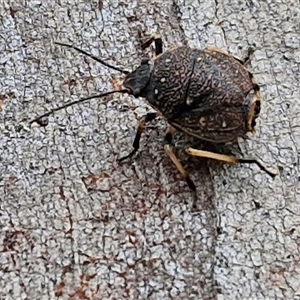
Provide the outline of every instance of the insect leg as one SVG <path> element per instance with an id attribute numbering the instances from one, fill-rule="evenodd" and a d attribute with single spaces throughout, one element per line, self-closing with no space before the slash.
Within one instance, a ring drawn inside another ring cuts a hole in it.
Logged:
<path id="1" fill-rule="evenodd" d="M 255 157 L 246 157 L 242 158 L 237 158 L 238 162 L 239 163 L 241 164 L 246 163 L 253 164 L 253 163 L 257 165 L 261 170 L 267 173 L 267 174 L 273 178 L 275 178 L 278 174 L 275 170 L 271 170 L 266 167 L 261 160 Z"/>
<path id="2" fill-rule="evenodd" d="M 250 62 L 252 58 L 253 54 L 255 50 L 251 47 L 248 48 L 247 56 L 242 60 L 242 64 L 245 66 L 247 66 Z"/>
<path id="3" fill-rule="evenodd" d="M 164 147 L 166 153 L 169 157 L 181 175 L 188 185 L 191 190 L 192 190 L 194 199 L 193 202 L 193 208 L 197 207 L 196 206 L 197 200 L 197 194 L 196 187 L 194 183 L 190 178 L 188 173 L 184 168 L 181 163 L 176 156 L 173 150 L 171 145 L 172 141 L 172 136 L 175 130 L 172 126 L 169 126 L 168 128 L 165 136 L 166 144 Z"/>
<path id="4" fill-rule="evenodd" d="M 166 132 L 165 137 L 165 139 L 166 143 L 171 145 L 172 143 L 173 135 L 175 131 L 175 128 L 173 126 L 169 125 Z"/>
<path id="5" fill-rule="evenodd" d="M 144 116 L 142 118 L 139 123 L 136 133 L 135 138 L 133 144 L 133 149 L 128 155 L 123 157 L 119 159 L 120 162 L 127 159 L 132 157 L 138 150 L 140 146 L 140 141 L 142 133 L 144 132 L 146 123 L 147 123 L 153 120 L 159 116 L 160 114 L 157 112 L 153 112 L 155 113 L 148 113 Z"/>
<path id="6" fill-rule="evenodd" d="M 155 42 L 155 50 L 156 56 L 163 53 L 163 45 L 161 36 L 158 34 L 154 34 L 152 37 L 142 44 L 142 49 L 144 49 L 150 46 L 153 41 Z"/>
<path id="7" fill-rule="evenodd" d="M 228 155 L 215 153 L 214 152 L 206 151 L 190 148 L 189 148 L 185 150 L 189 155 L 206 158 L 212 159 L 223 162 L 232 164 L 236 164 L 241 163 L 239 164 L 246 163 L 255 163 L 260 169 L 264 171 L 273 178 L 277 175 L 277 173 L 273 171 L 267 169 L 262 162 L 258 159 L 254 157 L 252 157 L 238 158 L 232 155 Z"/>

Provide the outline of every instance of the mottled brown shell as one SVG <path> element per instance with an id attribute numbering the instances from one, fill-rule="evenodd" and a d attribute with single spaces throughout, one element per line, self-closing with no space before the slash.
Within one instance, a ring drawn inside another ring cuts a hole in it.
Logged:
<path id="1" fill-rule="evenodd" d="M 252 75 L 238 59 L 215 48 L 208 48 L 203 50 L 193 49 L 186 47 L 179 47 L 168 51 L 156 57 L 148 86 L 143 94 L 154 108 L 160 111 L 170 124 L 177 129 L 189 135 L 215 143 L 224 143 L 233 141 L 240 137 L 245 137 L 246 133 L 254 131 L 255 119 L 259 116 L 261 99 L 258 86 L 255 82 Z"/>

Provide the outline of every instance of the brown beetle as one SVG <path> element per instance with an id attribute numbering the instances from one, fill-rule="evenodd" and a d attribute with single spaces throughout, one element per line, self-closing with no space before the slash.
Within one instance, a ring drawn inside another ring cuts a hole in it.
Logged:
<path id="1" fill-rule="evenodd" d="M 255 132 L 256 119 L 259 115 L 261 107 L 261 97 L 258 84 L 254 80 L 253 76 L 245 67 L 245 62 L 216 48 L 193 49 L 186 46 L 176 47 L 163 53 L 162 38 L 158 35 L 154 35 L 142 45 L 144 49 L 154 42 L 156 55 L 152 60 L 144 59 L 134 71 L 129 72 L 108 64 L 100 59 L 89 54 L 74 46 L 60 43 L 56 43 L 76 50 L 83 54 L 87 55 L 106 66 L 126 74 L 123 84 L 124 89 L 110 92 L 78 100 L 52 110 L 30 122 L 39 122 L 44 117 L 54 112 L 74 104 L 98 97 L 102 97 L 116 92 L 127 93 L 136 97 L 143 97 L 157 111 L 145 115 L 140 121 L 133 144 L 133 150 L 126 156 L 120 159 L 121 161 L 131 157 L 138 151 L 141 135 L 145 128 L 146 123 L 150 122 L 160 115 L 164 117 L 169 125 L 166 135 L 166 141 L 165 150 L 168 155 L 194 193 L 196 200 L 196 188 L 193 182 L 172 150 L 172 135 L 175 130 L 180 131 L 191 137 L 214 144 L 224 144 L 237 141 L 238 137 L 247 138 L 247 134 Z M 274 178 L 276 174 L 266 169 L 259 159 L 251 157 L 238 158 L 233 155 L 226 155 L 187 147 L 186 152 L 193 156 L 204 157 L 228 163 L 254 163 Z"/>

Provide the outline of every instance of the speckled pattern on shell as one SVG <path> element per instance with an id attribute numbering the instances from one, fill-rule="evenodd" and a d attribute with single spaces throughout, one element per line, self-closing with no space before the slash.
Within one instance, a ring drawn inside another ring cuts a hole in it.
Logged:
<path id="1" fill-rule="evenodd" d="M 178 47 L 165 52 L 154 59 L 154 66 L 150 82 L 146 92 L 146 99 L 169 120 L 173 119 L 178 113 L 181 108 L 185 106 L 185 100 L 189 85 L 189 82 L 193 72 L 193 66 L 195 58 L 191 49 L 187 47 Z"/>
<path id="2" fill-rule="evenodd" d="M 260 108 L 260 103 L 254 104 L 260 101 L 258 87 L 252 79 L 253 75 L 234 57 L 218 49 L 206 49 L 202 50 L 185 47 L 178 47 L 165 52 L 154 59 L 154 68 L 146 96 L 147 100 L 165 116 L 170 124 L 179 130 L 201 139 L 216 143 L 222 143 L 234 141 L 239 137 L 245 137 L 246 131 L 253 131 L 254 120 L 258 115 L 259 111 L 254 115 L 255 106 Z"/>

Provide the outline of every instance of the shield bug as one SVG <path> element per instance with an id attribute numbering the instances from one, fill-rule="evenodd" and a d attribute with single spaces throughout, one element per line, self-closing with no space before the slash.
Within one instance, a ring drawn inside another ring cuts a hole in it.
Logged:
<path id="1" fill-rule="evenodd" d="M 179 131 L 197 140 L 204 141 L 215 145 L 217 150 L 220 145 L 236 142 L 239 137 L 246 138 L 248 133 L 254 133 L 257 119 L 261 108 L 261 100 L 260 89 L 253 76 L 246 68 L 246 60 L 241 60 L 216 48 L 195 49 L 185 46 L 176 47 L 164 52 L 162 40 L 159 35 L 154 35 L 141 46 L 144 48 L 149 47 L 154 41 L 155 47 L 155 57 L 151 59 L 143 59 L 138 67 L 131 72 L 113 66 L 94 56 L 74 46 L 61 43 L 56 44 L 74 49 L 83 54 L 88 56 L 109 68 L 122 72 L 125 76 L 123 83 L 123 89 L 113 91 L 75 101 L 54 109 L 30 121 L 35 123 L 42 118 L 71 105 L 94 98 L 106 96 L 113 93 L 126 93 L 138 97 L 144 98 L 156 112 L 148 113 L 140 120 L 133 144 L 133 150 L 126 156 L 119 160 L 122 161 L 133 156 L 139 150 L 140 140 L 146 124 L 160 115 L 164 117 L 169 125 L 165 138 L 165 151 L 193 192 L 196 200 L 196 189 L 195 185 L 174 153 L 172 145 L 172 137 L 175 130 Z M 238 157 L 189 147 L 185 150 L 189 155 L 211 159 L 233 164 L 242 163 L 253 163 L 274 178 L 277 174 L 268 170 L 257 157 Z"/>

